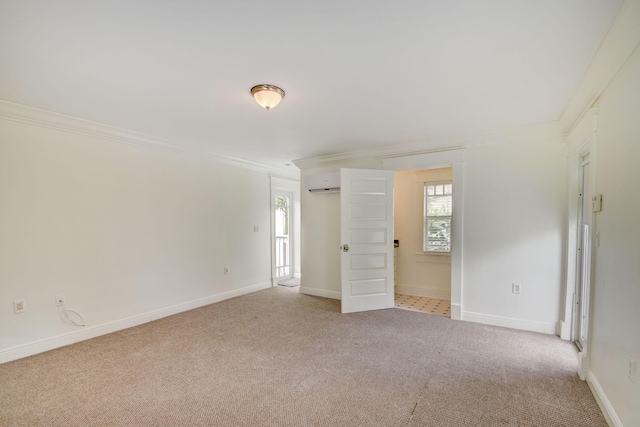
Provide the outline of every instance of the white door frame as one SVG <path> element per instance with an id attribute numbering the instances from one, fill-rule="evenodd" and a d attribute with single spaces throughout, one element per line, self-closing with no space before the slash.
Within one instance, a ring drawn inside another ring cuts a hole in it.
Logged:
<path id="1" fill-rule="evenodd" d="M 581 156 L 579 180 L 580 186 L 580 203 L 578 213 L 577 249 L 576 270 L 576 285 L 574 290 L 571 340 L 575 342 L 586 357 L 588 346 L 588 339 L 591 285 L 591 275 L 593 259 L 593 244 L 594 216 L 591 208 L 591 198 L 593 194 L 591 178 L 592 166 L 589 152 Z M 585 178 L 585 168 L 588 164 L 589 173 Z"/>
<path id="2" fill-rule="evenodd" d="M 564 309 L 562 317 L 559 323 L 559 335 L 563 340 L 573 340 L 575 330 L 574 323 L 576 319 L 574 315 L 576 290 L 579 285 L 580 276 L 579 271 L 580 265 L 578 261 L 580 256 L 578 249 L 579 245 L 581 221 L 580 215 L 581 209 L 580 186 L 582 162 L 585 156 L 589 155 L 590 171 L 590 189 L 592 194 L 597 194 L 596 164 L 597 132 L 597 108 L 592 108 L 585 115 L 568 137 L 567 142 L 569 150 L 568 203 L 566 267 L 565 294 Z M 581 379 L 585 379 L 589 364 L 589 344 L 587 340 L 587 345 L 580 354 L 578 372 Z M 592 218 L 591 234 L 593 240 L 597 239 L 597 225 L 594 218 Z M 591 295 L 594 285 L 592 275 L 591 277 Z M 592 251 L 591 258 L 593 264 L 594 255 Z M 590 299 L 590 306 L 594 304 Z"/>

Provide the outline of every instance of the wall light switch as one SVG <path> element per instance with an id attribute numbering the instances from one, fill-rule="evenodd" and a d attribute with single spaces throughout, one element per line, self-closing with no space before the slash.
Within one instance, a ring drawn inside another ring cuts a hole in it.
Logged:
<path id="1" fill-rule="evenodd" d="M 628 365 L 628 377 L 631 382 L 635 383 L 636 381 L 636 360 L 632 358 L 629 358 Z"/>

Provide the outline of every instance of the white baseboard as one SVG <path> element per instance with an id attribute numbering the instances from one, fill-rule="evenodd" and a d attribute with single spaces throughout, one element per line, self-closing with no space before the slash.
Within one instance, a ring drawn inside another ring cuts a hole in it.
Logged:
<path id="1" fill-rule="evenodd" d="M 586 381 L 589 369 L 590 359 L 585 351 L 580 351 L 578 354 L 578 365 L 577 374 L 581 380 Z"/>
<path id="2" fill-rule="evenodd" d="M 450 308 L 450 318 L 454 320 L 462 320 L 462 311 L 461 304 L 457 304 L 451 303 Z"/>
<path id="3" fill-rule="evenodd" d="M 395 292 L 400 294 L 407 295 L 417 296 L 450 300 L 451 298 L 451 291 L 449 290 L 433 288 L 428 288 L 416 287 L 401 285 L 397 285 L 395 288 Z"/>
<path id="4" fill-rule="evenodd" d="M 622 423 L 598 381 L 594 373 L 589 369 L 587 372 L 587 376 L 586 380 L 591 390 L 593 395 L 601 410 L 609 426 L 616 427 L 624 427 Z"/>
<path id="5" fill-rule="evenodd" d="M 328 298 L 332 299 L 341 300 L 341 293 L 336 291 L 332 291 L 323 289 L 304 287 L 305 286 L 300 286 L 299 292 L 303 294 Z"/>
<path id="6" fill-rule="evenodd" d="M 504 327 L 521 330 L 537 332 L 553 335 L 556 335 L 556 324 L 530 321 L 519 319 L 503 317 L 464 311 L 462 314 L 462 320 L 478 323 Z"/>
<path id="7" fill-rule="evenodd" d="M 560 320 L 557 326 L 556 335 L 558 335 L 561 339 L 566 340 L 570 340 L 571 338 L 571 322 L 567 322 Z"/>
<path id="8" fill-rule="evenodd" d="M 271 287 L 271 281 L 265 282 L 202 298 L 126 318 L 94 326 L 88 327 L 26 344 L 6 349 L 0 351 L 0 364 L 30 356 L 47 351 L 93 338 L 146 323 L 200 307 Z"/>

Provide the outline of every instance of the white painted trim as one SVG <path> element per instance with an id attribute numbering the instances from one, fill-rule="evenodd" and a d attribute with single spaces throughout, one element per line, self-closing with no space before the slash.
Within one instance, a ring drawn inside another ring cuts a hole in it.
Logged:
<path id="1" fill-rule="evenodd" d="M 30 343 L 17 346 L 0 351 L 0 364 L 30 356 L 111 333 L 146 323 L 183 312 L 229 299 L 272 287 L 268 281 L 257 284 L 190 301 L 141 314 L 110 322 L 77 330 Z"/>
<path id="2" fill-rule="evenodd" d="M 378 148 L 293 160 L 300 169 L 307 169 L 328 166 L 336 166 L 371 159 L 391 159 L 396 157 L 419 156 L 425 154 L 432 156 L 439 152 L 450 152 L 467 147 L 500 143 L 514 143 L 539 140 L 553 137 L 560 138 L 564 136 L 564 132 L 559 122 L 553 122 L 537 125 L 462 134 L 426 140 L 405 144 L 396 144 Z"/>
<path id="3" fill-rule="evenodd" d="M 404 156 L 398 156 L 382 159 L 384 169 L 397 171 L 416 170 L 430 169 L 442 167 L 448 167 L 456 163 L 460 163 L 464 161 L 465 149 L 452 149 L 450 150 Z"/>
<path id="4" fill-rule="evenodd" d="M 451 319 L 456 320 L 462 320 L 462 309 L 461 304 L 451 303 L 450 309 L 450 313 Z"/>
<path id="5" fill-rule="evenodd" d="M 455 320 L 462 320 L 463 300 L 464 287 L 463 278 L 463 271 L 464 241 L 463 237 L 464 229 L 464 162 L 458 162 L 452 164 L 452 180 L 454 188 L 453 201 L 453 211 L 451 241 L 451 280 L 450 284 L 451 292 L 450 298 L 452 307 L 451 314 L 451 318 Z M 454 310 L 454 306 L 459 308 Z"/>
<path id="6" fill-rule="evenodd" d="M 586 381 L 589 368 L 590 360 L 587 354 L 584 350 L 578 353 L 578 367 L 577 371 L 578 375 L 581 380 Z"/>
<path id="7" fill-rule="evenodd" d="M 556 335 L 560 337 L 563 340 L 567 340 L 567 341 L 571 339 L 571 322 L 566 322 L 562 320 L 560 321 L 559 321 L 556 327 Z"/>
<path id="8" fill-rule="evenodd" d="M 568 179 L 567 202 L 567 228 L 565 232 L 566 250 L 565 257 L 564 307 L 561 321 L 562 325 L 560 332 L 560 337 L 565 340 L 570 340 L 572 337 L 573 317 L 574 311 L 574 294 L 576 290 L 577 256 L 578 238 L 579 194 L 579 171 L 580 155 L 569 153 L 568 158 Z"/>
<path id="9" fill-rule="evenodd" d="M 589 369 L 587 372 L 587 376 L 586 380 L 591 390 L 593 395 L 601 410 L 609 426 L 616 427 L 624 427 L 615 410 L 598 381 L 594 373 Z"/>
<path id="10" fill-rule="evenodd" d="M 115 127 L 70 116 L 11 102 L 0 100 L 0 119 L 45 128 L 117 142 L 149 148 L 161 149 L 173 151 L 180 151 L 184 148 L 170 141 Z"/>
<path id="11" fill-rule="evenodd" d="M 592 162 L 595 166 L 596 154 L 597 116 L 598 108 L 591 108 L 574 128 L 566 140 L 568 152 L 567 221 L 567 226 L 565 234 L 566 247 L 565 258 L 564 306 L 558 331 L 559 336 L 565 340 L 571 340 L 573 333 L 574 312 L 575 306 L 574 295 L 576 291 L 578 277 L 577 273 L 578 259 L 578 233 L 580 209 L 580 158 L 588 153 Z M 595 167 L 593 167 L 593 176 L 591 184 L 595 192 Z"/>
<path id="12" fill-rule="evenodd" d="M 451 291 L 447 289 L 427 288 L 418 287 L 410 286 L 397 285 L 395 291 L 400 294 L 407 295 L 434 298 L 449 300 L 450 298 Z"/>
<path id="13" fill-rule="evenodd" d="M 462 314 L 462 320 L 478 323 L 515 329 L 542 333 L 546 334 L 555 335 L 556 331 L 556 325 L 553 323 L 538 322 L 506 317 L 490 315 L 479 313 L 464 311 Z"/>
<path id="14" fill-rule="evenodd" d="M 217 162 L 225 165 L 274 175 L 293 176 L 300 175 L 298 170 L 279 168 L 234 157 L 222 155 L 209 151 L 194 148 L 187 145 L 133 131 L 83 119 L 6 101 L 0 99 L 0 120 L 9 121 L 74 134 L 151 149 L 156 149 L 175 152 L 189 152 L 207 156 Z"/>
<path id="15" fill-rule="evenodd" d="M 271 184 L 272 188 L 298 191 L 299 193 L 300 189 L 301 183 L 299 179 L 297 180 L 278 177 L 272 175 L 271 180 Z"/>
<path id="16" fill-rule="evenodd" d="M 341 300 L 341 292 L 315 288 L 306 287 L 304 286 L 300 286 L 299 291 L 300 293 L 308 295 L 321 297 L 333 299 L 337 300 Z"/>

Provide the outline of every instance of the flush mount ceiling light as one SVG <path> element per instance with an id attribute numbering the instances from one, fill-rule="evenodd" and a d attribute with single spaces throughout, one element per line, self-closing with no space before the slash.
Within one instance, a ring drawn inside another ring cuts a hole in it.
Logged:
<path id="1" fill-rule="evenodd" d="M 276 86 L 267 84 L 261 84 L 255 86 L 251 89 L 251 93 L 254 98 L 259 105 L 268 110 L 276 107 L 280 102 L 286 93 L 280 88 Z"/>

